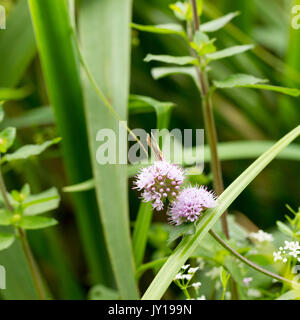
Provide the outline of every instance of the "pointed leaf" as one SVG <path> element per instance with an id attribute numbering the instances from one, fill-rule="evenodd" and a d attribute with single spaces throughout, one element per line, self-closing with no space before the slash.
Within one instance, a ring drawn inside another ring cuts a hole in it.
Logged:
<path id="1" fill-rule="evenodd" d="M 251 75 L 243 74 L 233 74 L 226 79 L 222 81 L 213 81 L 215 87 L 220 88 L 250 88 L 274 91 L 285 94 L 293 96 L 298 96 L 300 95 L 300 91 L 299 89 L 291 88 L 287 88 L 270 85 L 264 84 L 264 83 L 269 81 L 265 79 L 260 79 L 255 77 Z"/>
<path id="2" fill-rule="evenodd" d="M 186 37 L 185 33 L 181 25 L 177 24 L 171 24 L 151 25 L 140 25 L 135 23 L 131 23 L 131 27 L 137 30 L 146 32 L 162 34 L 174 34 Z"/>
<path id="3" fill-rule="evenodd" d="M 36 215 L 51 211 L 59 207 L 60 197 L 56 188 L 52 188 L 48 190 L 36 195 L 32 195 L 27 198 L 22 204 L 23 209 L 25 215 L 30 216 Z"/>
<path id="4" fill-rule="evenodd" d="M 242 45 L 240 46 L 234 46 L 223 50 L 217 51 L 213 53 L 207 54 L 206 56 L 209 62 L 210 61 L 219 60 L 239 54 L 252 49 L 255 47 L 252 45 Z"/>
<path id="5" fill-rule="evenodd" d="M 240 12 L 232 12 L 220 18 L 218 18 L 216 19 L 203 24 L 200 26 L 200 30 L 203 32 L 214 32 L 222 28 L 233 19 L 240 14 L 238 13 Z"/>
<path id="6" fill-rule="evenodd" d="M 22 228 L 26 230 L 34 230 L 41 229 L 53 226 L 57 224 L 58 223 L 57 220 L 53 219 L 53 218 L 33 216 L 32 217 L 28 216 L 23 216 L 18 225 Z"/>
<path id="7" fill-rule="evenodd" d="M 188 56 L 183 56 L 179 57 L 166 55 L 158 55 L 148 54 L 144 60 L 145 62 L 156 61 L 172 64 L 183 65 L 188 65 L 193 64 L 191 65 L 196 65 L 198 64 L 198 60 L 196 58 Z"/>
<path id="8" fill-rule="evenodd" d="M 16 129 L 12 127 L 9 127 L 0 132 L 0 152 L 4 153 L 13 145 L 16 135 Z"/>
<path id="9" fill-rule="evenodd" d="M 263 79 L 257 78 L 251 75 L 243 74 L 234 74 L 229 76 L 229 77 L 222 81 L 213 81 L 214 85 L 218 88 L 231 88 L 244 87 L 258 84 L 268 82 L 268 80 L 267 79 Z"/>
<path id="10" fill-rule="evenodd" d="M 0 226 L 6 226 L 11 224 L 12 213 L 9 211 L 5 209 L 0 209 Z"/>
<path id="11" fill-rule="evenodd" d="M 32 156 L 36 156 L 39 155 L 51 146 L 60 142 L 62 138 L 56 138 L 50 141 L 47 141 L 40 145 L 27 145 L 22 147 L 16 151 L 14 153 L 5 155 L 2 160 L 2 163 L 7 162 L 9 162 L 19 160 L 23 160 L 28 158 Z"/>
<path id="12" fill-rule="evenodd" d="M 10 247 L 13 243 L 15 239 L 15 238 L 13 234 L 4 233 L 0 233 L 0 251 L 3 250 L 4 250 Z"/>

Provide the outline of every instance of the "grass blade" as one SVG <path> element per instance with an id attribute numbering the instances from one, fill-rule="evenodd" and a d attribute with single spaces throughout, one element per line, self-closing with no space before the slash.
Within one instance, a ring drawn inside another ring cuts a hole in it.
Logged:
<path id="1" fill-rule="evenodd" d="M 88 179 L 92 177 L 87 141 L 82 92 L 79 76 L 78 63 L 72 41 L 71 24 L 68 14 L 68 8 L 65 0 L 33 0 L 29 2 L 44 75 L 49 95 L 55 114 L 60 133 L 63 139 L 62 147 L 66 170 L 71 184 L 75 184 Z M 73 198 L 76 209 L 76 217 L 85 253 L 90 269 L 93 282 L 101 282 L 107 284 L 111 284 L 110 268 L 105 250 L 105 246 L 97 213 L 98 211 L 93 192 L 79 193 Z"/>
<path id="2" fill-rule="evenodd" d="M 110 112 L 99 98 L 87 78 L 85 78 L 85 91 L 86 111 L 93 168 L 95 179 L 97 197 L 101 212 L 101 218 L 113 269 L 120 295 L 124 299 L 136 299 L 138 295 L 134 277 L 134 267 L 129 228 L 127 175 L 126 166 L 116 165 L 98 165 L 95 155 L 98 147 L 96 140 L 97 132 L 102 128 L 108 128 L 119 134 L 119 123 Z M 89 69 L 99 86 L 114 107 L 121 119 L 127 119 L 127 107 L 129 86 L 130 48 L 130 34 L 131 0 L 118 0 L 112 1 L 108 0 L 98 1 L 82 1 L 79 20 L 81 40 L 84 58 Z"/>

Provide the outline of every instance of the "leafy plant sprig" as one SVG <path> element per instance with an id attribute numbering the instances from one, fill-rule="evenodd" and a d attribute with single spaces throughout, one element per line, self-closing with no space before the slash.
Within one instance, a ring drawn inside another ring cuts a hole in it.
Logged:
<path id="1" fill-rule="evenodd" d="M 32 156 L 38 155 L 52 145 L 59 142 L 61 138 L 57 138 L 39 145 L 30 145 L 24 146 L 13 153 L 9 154 L 7 152 L 14 142 L 16 137 L 16 128 L 10 127 L 0 132 L 0 189 L 1 193 L 0 198 L 0 226 L 5 227 L 10 227 L 10 230 L 14 230 L 14 233 L 0 232 L 0 251 L 8 249 L 17 238 L 20 242 L 29 266 L 37 293 L 38 299 L 45 299 L 46 296 L 39 270 L 32 253 L 26 235 L 26 230 L 37 230 L 53 226 L 57 224 L 57 220 L 49 217 L 40 216 L 41 214 L 55 209 L 59 206 L 60 198 L 56 188 L 52 188 L 38 195 L 32 195 L 28 184 L 25 184 L 20 191 L 14 190 L 8 193 L 2 173 L 2 167 L 5 163 L 22 159 L 26 159 Z"/>

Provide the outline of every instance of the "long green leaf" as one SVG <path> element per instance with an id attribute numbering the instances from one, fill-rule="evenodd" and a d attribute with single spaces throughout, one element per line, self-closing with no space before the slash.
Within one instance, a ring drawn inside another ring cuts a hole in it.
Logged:
<path id="1" fill-rule="evenodd" d="M 218 220 L 224 212 L 241 193 L 255 178 L 276 156 L 280 152 L 295 139 L 300 135 L 300 126 L 298 126 L 279 141 L 260 157 L 239 176 L 221 195 L 218 200 L 218 205 L 216 208 L 208 210 L 204 217 L 200 221 L 197 225 L 196 231 L 194 235 L 185 237 L 175 250 L 161 269 L 147 290 L 143 297 L 144 300 L 156 299 L 160 299 L 170 284 L 181 267 L 192 254 L 204 237 Z"/>
<path id="2" fill-rule="evenodd" d="M 123 299 L 136 299 L 138 295 L 134 277 L 134 264 L 130 238 L 127 189 L 128 191 L 126 166 L 118 165 L 98 165 L 95 155 L 99 145 L 96 140 L 97 132 L 103 128 L 109 128 L 119 135 L 119 123 L 101 101 L 86 76 L 84 77 L 85 91 L 86 112 L 89 136 L 90 149 L 96 185 L 96 190 L 98 202 L 101 209 L 101 218 L 113 269 L 120 294 Z M 91 73 L 121 119 L 125 120 L 127 116 L 127 106 L 129 86 L 130 50 L 130 34 L 131 0 L 101 0 L 82 1 L 79 19 L 79 23 L 83 56 Z"/>
<path id="3" fill-rule="evenodd" d="M 55 116 L 62 139 L 63 157 L 67 174 L 71 184 L 75 184 L 88 179 L 92 177 L 89 154 L 83 105 L 83 101 L 78 64 L 72 40 L 71 26 L 66 0 L 30 0 L 29 4 L 44 75 L 50 100 L 55 112 Z M 98 209 L 93 192 L 76 194 L 73 199 L 76 210 L 77 222 L 87 261 L 90 269 L 92 282 L 100 282 L 111 285 L 111 270 L 106 252 L 99 219 L 97 213 Z"/>

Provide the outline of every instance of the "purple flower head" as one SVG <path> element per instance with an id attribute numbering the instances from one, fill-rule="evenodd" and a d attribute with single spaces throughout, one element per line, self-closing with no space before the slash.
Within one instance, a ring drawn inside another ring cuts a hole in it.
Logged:
<path id="1" fill-rule="evenodd" d="M 183 169 L 176 165 L 170 163 L 166 161 L 155 161 L 154 164 L 146 168 L 143 168 L 137 176 L 135 183 L 134 181 L 135 187 L 134 188 L 139 190 L 139 191 L 143 190 L 142 197 L 145 202 L 151 202 L 154 209 L 158 211 L 162 210 L 164 206 L 164 202 L 167 198 L 170 200 L 178 195 L 179 190 L 180 186 L 183 182 L 184 178 L 184 173 Z"/>
<path id="2" fill-rule="evenodd" d="M 201 187 L 195 186 L 197 187 L 189 187 L 182 190 L 177 197 L 171 204 L 169 213 L 170 219 L 169 219 L 172 224 L 179 225 L 186 222 L 194 222 L 198 220 L 204 210 L 208 208 L 212 208 L 216 206 L 216 197 L 214 193 L 210 191 L 207 191 L 206 187 L 201 186 Z"/>

